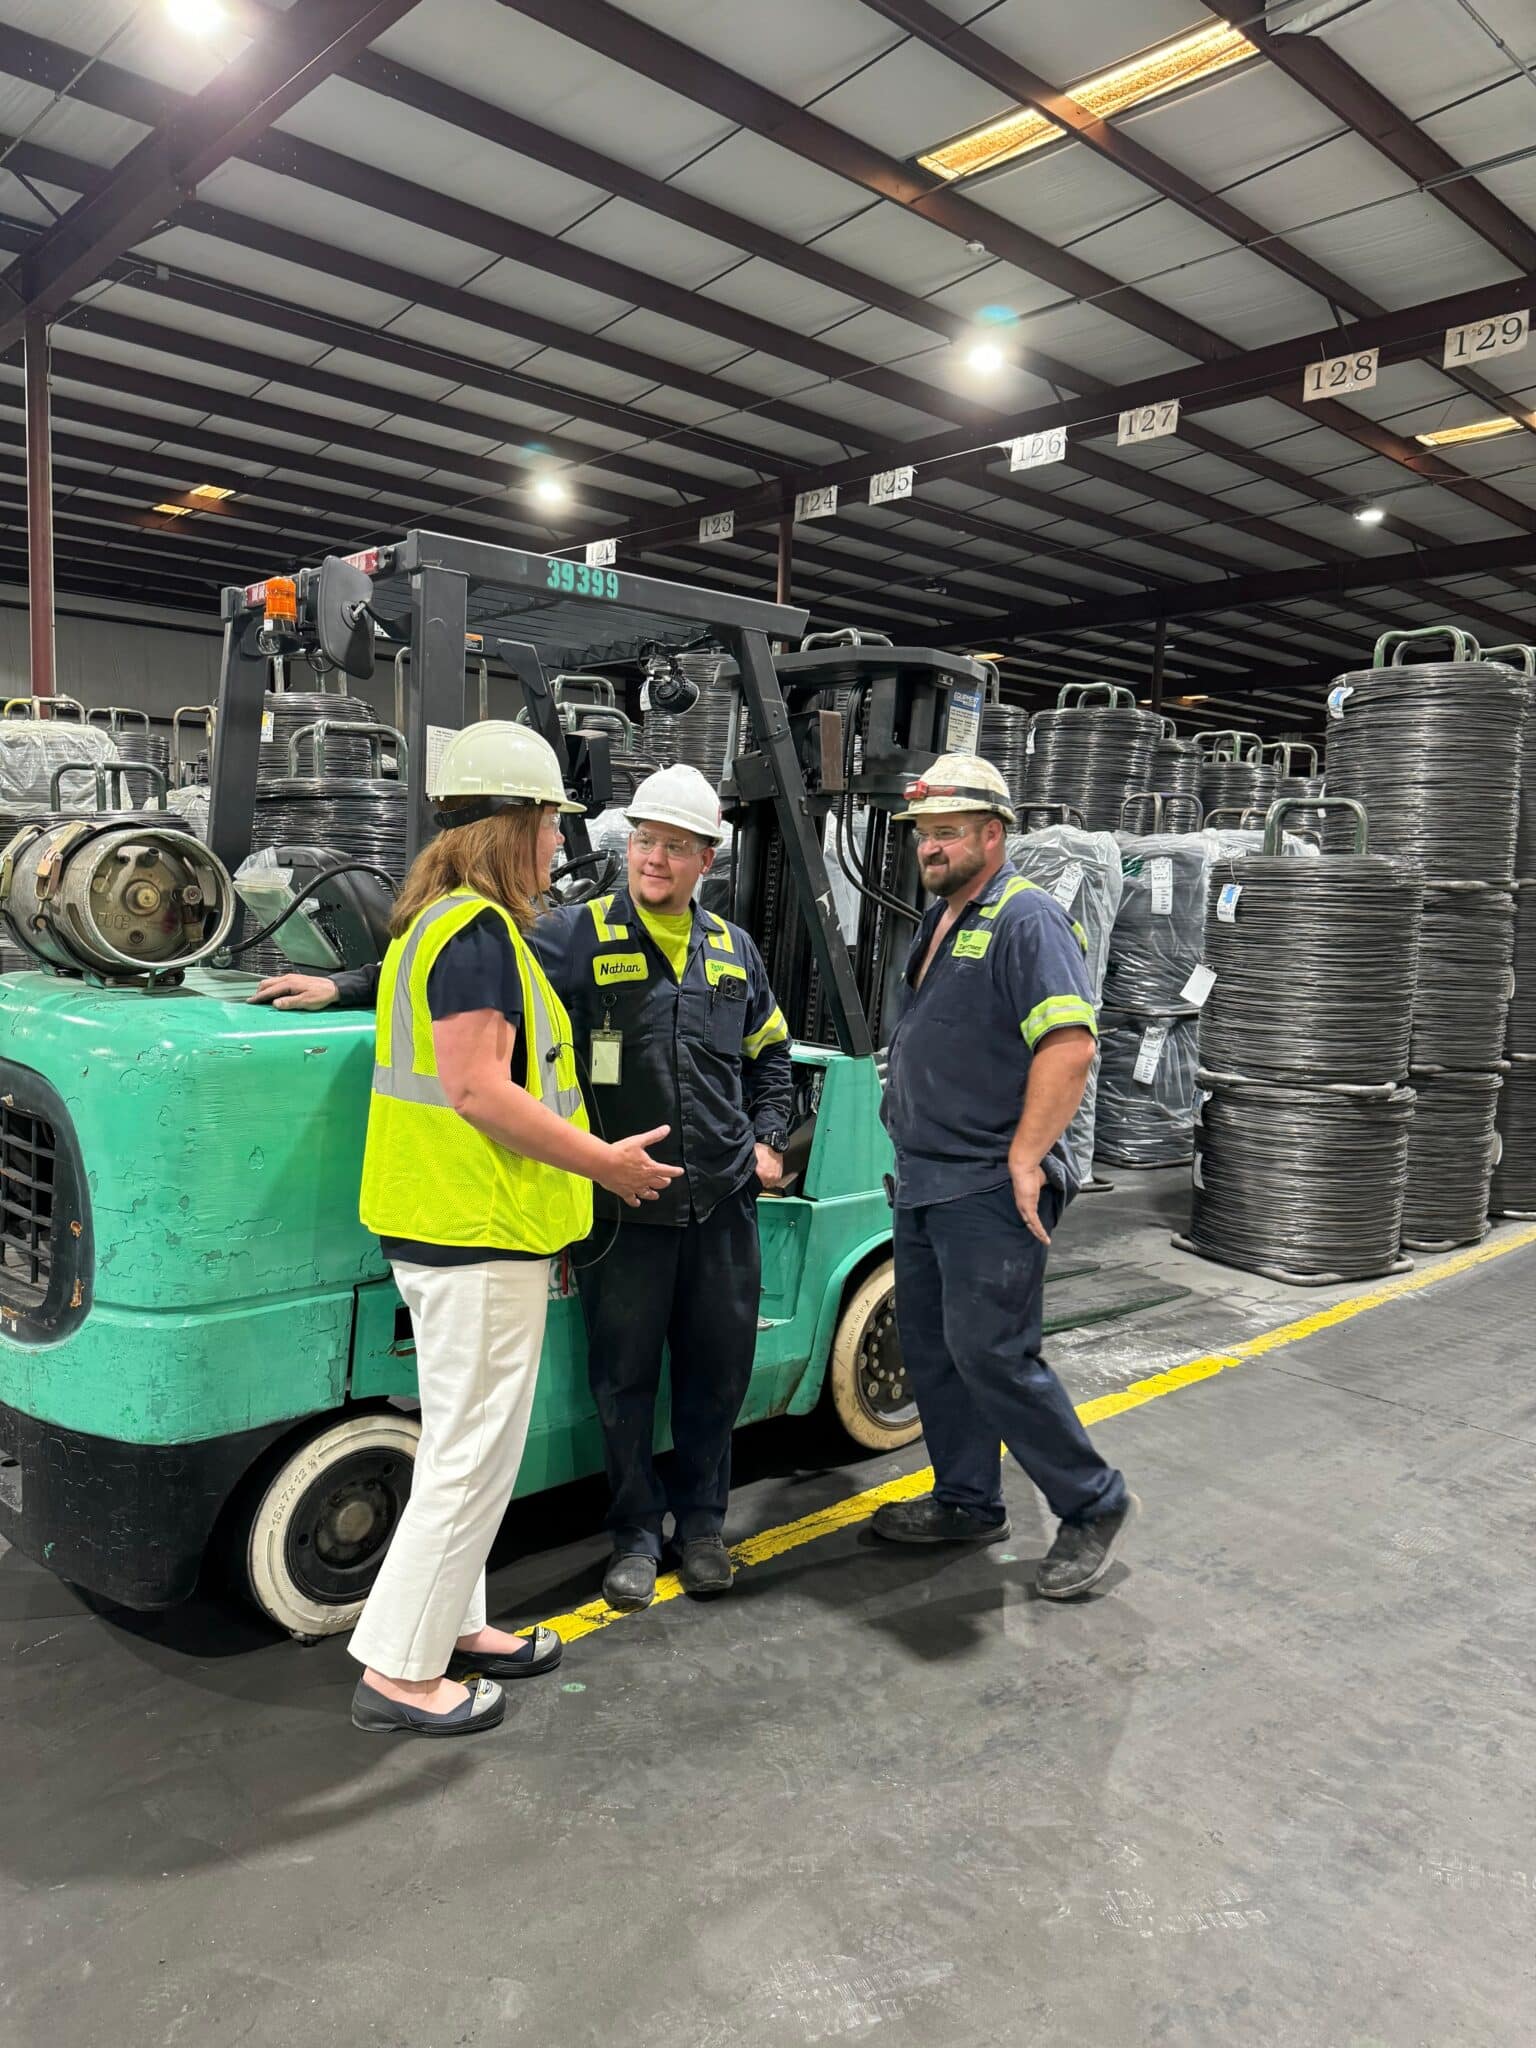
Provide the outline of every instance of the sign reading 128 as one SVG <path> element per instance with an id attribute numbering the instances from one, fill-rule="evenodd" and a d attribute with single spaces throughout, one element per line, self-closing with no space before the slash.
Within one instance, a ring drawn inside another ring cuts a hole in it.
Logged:
<path id="1" fill-rule="evenodd" d="M 620 577 L 614 570 L 575 562 L 562 558 L 549 558 L 547 562 L 547 588 L 610 601 L 618 600 L 620 592 Z"/>

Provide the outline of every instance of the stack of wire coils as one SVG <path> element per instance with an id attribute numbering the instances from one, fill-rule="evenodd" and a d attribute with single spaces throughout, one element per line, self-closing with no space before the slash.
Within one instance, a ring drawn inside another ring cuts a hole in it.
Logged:
<path id="1" fill-rule="evenodd" d="M 1302 807 L 1287 813 L 1286 830 L 1309 838 L 1321 849 L 1324 843 L 1326 823 L 1324 803 L 1325 784 L 1317 749 L 1308 742 L 1280 741 L 1271 744 L 1265 751 L 1275 773 L 1273 798 L 1303 799 Z"/>
<path id="2" fill-rule="evenodd" d="M 1406 864 L 1367 852 L 1364 813 L 1353 806 L 1359 852 L 1319 860 L 1279 853 L 1285 812 L 1272 812 L 1262 851 L 1212 865 L 1203 965 L 1211 981 L 1199 1028 L 1201 1106 L 1196 1119 L 1191 1224 L 1179 1245 L 1230 1265 L 1295 1283 L 1316 1284 L 1377 1276 L 1398 1264 L 1414 1092 L 1406 1085 L 1423 884 Z"/>
<path id="3" fill-rule="evenodd" d="M 306 757 L 319 758 L 321 773 L 295 773 L 257 785 L 252 838 L 252 851 L 285 845 L 319 846 L 338 860 L 354 860 L 384 871 L 398 886 L 406 872 L 407 797 L 407 755 L 405 738 L 392 728 L 372 724 L 333 735 L 320 720 L 313 729 L 295 728 L 289 734 L 290 757 L 296 765 Z M 369 775 L 337 774 L 332 769 L 333 748 L 368 749 Z M 258 973 L 281 972 L 286 963 L 276 945 L 262 945 L 244 957 Z M 394 779 L 382 776 L 382 754 L 384 741 L 392 742 L 402 773 Z"/>
<path id="4" fill-rule="evenodd" d="M 157 783 L 154 776 L 138 776 L 128 779 L 134 801 L 148 801 L 155 792 L 171 784 L 171 736 L 153 730 L 148 713 L 133 707 L 104 706 L 94 708 L 87 715 L 91 723 L 105 725 L 115 744 L 117 757 L 122 762 L 153 769 L 161 780 Z"/>
<path id="5" fill-rule="evenodd" d="M 1425 1097 L 1425 1114 L 1412 1139 L 1403 1242 L 1416 1249 L 1439 1249 L 1474 1241 L 1485 1233 L 1496 1144 L 1494 1130 L 1511 985 L 1522 755 L 1529 683 L 1514 665 L 1483 659 L 1474 641 L 1452 628 L 1437 627 L 1382 635 L 1371 670 L 1342 675 L 1330 695 L 1327 843 L 1337 844 L 1337 796 L 1354 797 L 1368 809 L 1372 848 L 1415 866 L 1427 885 L 1417 975 L 1411 1080 Z M 1410 660 L 1427 649 L 1449 652 L 1450 660 Z"/>
<path id="6" fill-rule="evenodd" d="M 1200 758 L 1198 792 L 1207 822 L 1217 812 L 1239 815 L 1252 811 L 1266 813 L 1274 795 L 1275 767 L 1264 758 L 1264 742 L 1258 734 L 1235 729 L 1205 731 L 1194 735 Z"/>
<path id="7" fill-rule="evenodd" d="M 1024 802 L 1030 806 L 1071 806 L 1089 831 L 1116 831 L 1127 796 L 1148 790 L 1162 720 L 1137 706 L 1133 693 L 1120 685 L 1106 684 L 1064 684 L 1056 708 L 1036 714 L 1027 741 L 1028 763 Z"/>
<path id="8" fill-rule="evenodd" d="M 643 753 L 665 767 L 684 763 L 698 769 L 715 788 L 723 780 L 739 693 L 737 665 L 719 650 L 698 650 L 674 654 L 667 659 L 699 690 L 697 702 L 685 713 L 668 713 L 648 704 L 643 715 Z"/>
<path id="9" fill-rule="evenodd" d="M 1122 894 L 1111 938 L 1105 985 L 1096 1148 L 1101 1157 L 1119 1166 L 1150 1167 L 1187 1162 L 1192 1156 L 1196 1100 L 1198 1006 L 1190 992 L 1190 977 L 1201 966 L 1210 844 L 1195 834 L 1121 835 Z M 1137 808 L 1134 798 L 1126 806 L 1128 816 Z"/>
<path id="10" fill-rule="evenodd" d="M 1161 720 L 1160 735 L 1154 751 L 1150 790 L 1171 797 L 1200 798 L 1201 752 L 1194 739 L 1182 739 L 1173 721 L 1166 717 Z"/>
<path id="11" fill-rule="evenodd" d="M 258 761 L 258 790 L 266 789 L 297 776 L 315 778 L 325 775 L 351 779 L 367 778 L 378 757 L 367 736 L 344 733 L 326 734 L 324 770 L 317 757 L 313 729 L 320 721 L 329 726 L 374 726 L 376 713 L 369 703 L 341 693 L 284 691 L 265 694 Z M 295 765 L 290 764 L 289 741 L 296 733 L 303 734 Z"/>
<path id="12" fill-rule="evenodd" d="M 1500 661 L 1522 673 L 1534 695 L 1528 705 L 1521 756 L 1512 961 L 1512 992 L 1508 1008 L 1503 1083 L 1498 1098 L 1495 1138 L 1495 1162 L 1490 1191 L 1490 1213 L 1497 1216 L 1536 1216 L 1536 647 L 1520 644 L 1484 650 L 1484 659 Z"/>
<path id="13" fill-rule="evenodd" d="M 1024 801 L 1029 765 L 1028 745 L 1031 722 L 1030 713 L 1018 706 L 989 700 L 983 710 L 978 746 L 980 754 L 1001 771 L 1017 809 Z"/>

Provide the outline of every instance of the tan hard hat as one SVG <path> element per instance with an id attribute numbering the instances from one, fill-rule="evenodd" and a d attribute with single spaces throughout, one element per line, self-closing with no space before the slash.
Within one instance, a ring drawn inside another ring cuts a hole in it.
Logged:
<path id="1" fill-rule="evenodd" d="M 909 807 L 895 815 L 897 822 L 945 814 L 984 811 L 995 814 L 1012 827 L 1016 822 L 1010 791 L 1004 777 L 994 764 L 977 755 L 956 753 L 941 756 L 903 791 Z"/>

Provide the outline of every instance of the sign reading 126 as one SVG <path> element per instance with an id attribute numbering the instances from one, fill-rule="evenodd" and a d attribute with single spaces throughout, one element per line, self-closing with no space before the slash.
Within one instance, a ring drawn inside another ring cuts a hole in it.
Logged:
<path id="1" fill-rule="evenodd" d="M 547 588 L 610 601 L 618 600 L 620 592 L 620 577 L 615 570 L 575 562 L 562 558 L 547 558 Z"/>

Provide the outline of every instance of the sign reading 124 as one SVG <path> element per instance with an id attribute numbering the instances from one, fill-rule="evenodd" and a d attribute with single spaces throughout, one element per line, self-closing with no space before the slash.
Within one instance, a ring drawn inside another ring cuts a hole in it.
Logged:
<path id="1" fill-rule="evenodd" d="M 564 558 L 549 558 L 547 562 L 547 588 L 610 601 L 618 600 L 620 592 L 620 579 L 618 573 L 611 569 L 574 562 Z"/>

